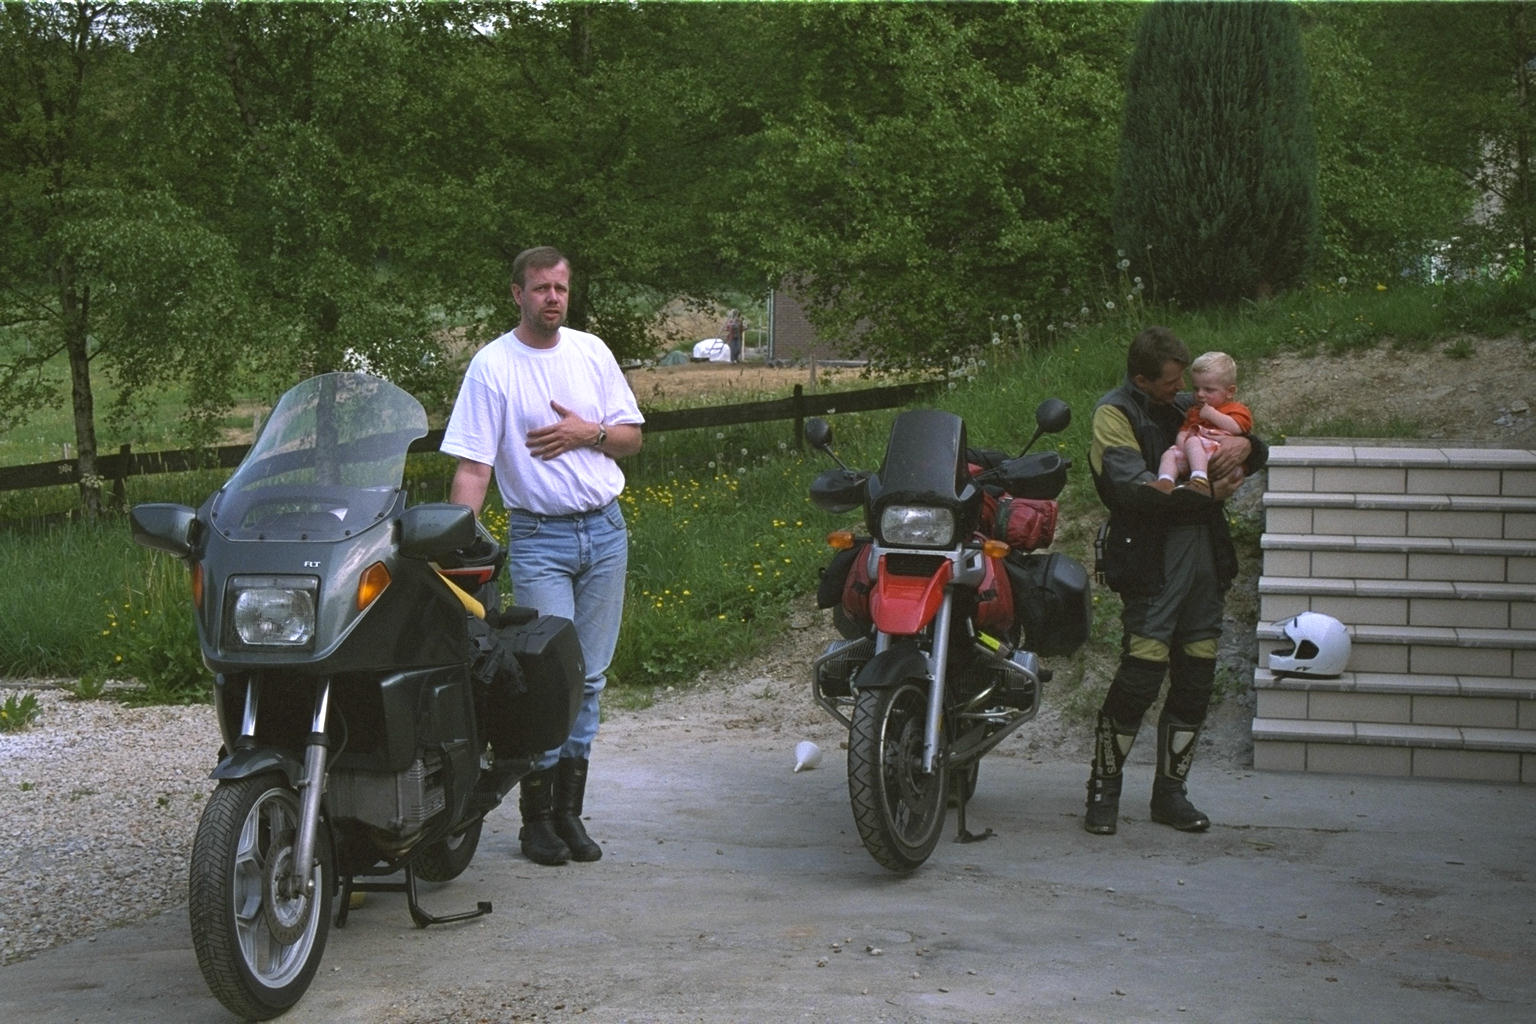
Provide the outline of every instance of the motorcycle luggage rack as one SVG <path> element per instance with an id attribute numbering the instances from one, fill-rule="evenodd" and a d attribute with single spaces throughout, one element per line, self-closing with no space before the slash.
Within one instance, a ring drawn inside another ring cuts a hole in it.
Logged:
<path id="1" fill-rule="evenodd" d="M 419 904 L 414 869 L 408 866 L 403 869 L 404 881 L 357 881 L 353 875 L 343 877 L 335 925 L 339 929 L 345 927 L 351 906 L 351 893 L 356 892 L 403 892 L 406 896 L 408 909 L 413 922 L 418 929 L 423 929 L 431 925 L 451 923 L 474 919 L 492 913 L 492 902 L 479 900 L 475 910 L 440 916 L 429 914 Z"/>

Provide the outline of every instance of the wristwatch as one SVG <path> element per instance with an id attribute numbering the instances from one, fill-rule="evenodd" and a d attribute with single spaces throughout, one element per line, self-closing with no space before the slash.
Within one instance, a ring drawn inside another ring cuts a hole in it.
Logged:
<path id="1" fill-rule="evenodd" d="M 595 439 L 591 444 L 592 447 L 600 449 L 603 447 L 607 439 L 607 430 L 604 424 L 599 423 L 598 433 Z"/>

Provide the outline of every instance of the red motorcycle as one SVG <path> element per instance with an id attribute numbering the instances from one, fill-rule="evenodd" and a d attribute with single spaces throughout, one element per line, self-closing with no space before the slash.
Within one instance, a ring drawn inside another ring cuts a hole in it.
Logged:
<path id="1" fill-rule="evenodd" d="M 820 418 L 806 422 L 806 439 L 838 464 L 818 476 L 809 489 L 813 504 L 842 514 L 863 506 L 867 537 L 843 530 L 828 536 L 838 554 L 823 572 L 817 605 L 830 609 L 842 639 L 831 643 L 813 664 L 815 700 L 848 728 L 848 782 L 853 814 L 863 844 L 878 863 L 894 871 L 908 872 L 923 864 L 938 842 L 950 801 L 958 806 L 958 842 L 987 838 L 966 830 L 966 805 L 977 785 L 980 758 L 1038 712 L 1043 684 L 1051 677 L 1040 656 L 1072 653 L 1087 637 L 1091 613 L 1089 576 L 1080 562 L 1058 553 L 1036 553 L 1053 540 L 1059 495 L 1072 462 L 1056 452 L 1027 453 L 1040 436 L 1062 432 L 1070 423 L 1070 408 L 1058 399 L 1046 399 L 1036 411 L 1037 430 L 1020 456 L 968 449 L 964 420 L 952 413 L 928 409 L 902 411 L 892 424 L 881 468 L 876 472 L 850 470 L 831 450 L 831 426 Z"/>

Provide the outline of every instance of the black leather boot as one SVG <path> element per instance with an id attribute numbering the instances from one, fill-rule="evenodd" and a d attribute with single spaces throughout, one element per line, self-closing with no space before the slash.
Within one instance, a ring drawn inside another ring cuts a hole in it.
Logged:
<path id="1" fill-rule="evenodd" d="M 592 862 L 601 859 L 602 850 L 588 835 L 581 820 L 588 769 L 588 759 L 576 758 L 562 758 L 556 766 L 555 799 L 553 824 L 555 832 L 569 850 L 570 859 L 579 862 Z"/>
<path id="2" fill-rule="evenodd" d="M 519 835 L 521 850 L 525 857 L 536 863 L 549 866 L 565 864 L 571 855 L 571 851 L 554 829 L 554 811 L 556 768 L 551 768 L 532 772 L 519 783 L 519 807 L 523 822 Z"/>
<path id="3" fill-rule="evenodd" d="M 1116 722 L 1101 710 L 1097 719 L 1092 770 L 1087 786 L 1087 802 L 1084 823 L 1085 830 L 1093 834 L 1109 835 L 1117 832 L 1119 799 L 1122 791 L 1124 763 L 1135 740 L 1139 725 L 1129 727 Z"/>
<path id="4" fill-rule="evenodd" d="M 1154 781 L 1150 807 L 1151 820 L 1184 831 L 1205 831 L 1210 825 L 1209 818 L 1191 804 L 1187 797 L 1185 783 L 1191 767 L 1200 727 L 1182 722 L 1165 714 L 1158 721 L 1158 738 L 1157 773 Z"/>

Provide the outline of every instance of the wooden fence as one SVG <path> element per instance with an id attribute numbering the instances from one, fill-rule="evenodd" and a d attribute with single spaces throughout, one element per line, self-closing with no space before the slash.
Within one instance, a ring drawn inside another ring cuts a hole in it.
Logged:
<path id="1" fill-rule="evenodd" d="M 805 418 L 836 412 L 865 411 L 904 406 L 934 391 L 940 384 L 930 381 L 850 391 L 805 394 L 802 385 L 795 385 L 792 397 L 728 405 L 645 413 L 645 433 L 784 420 L 793 420 L 793 444 L 801 445 Z M 110 481 L 114 495 L 121 502 L 128 477 L 217 468 L 235 468 L 250 448 L 249 444 L 135 454 L 127 444 L 116 453 L 97 456 L 97 475 L 105 482 Z M 79 483 L 80 477 L 78 458 L 0 468 L 0 492 Z M 411 453 L 437 452 L 444 432 L 438 429 L 411 444 Z"/>

